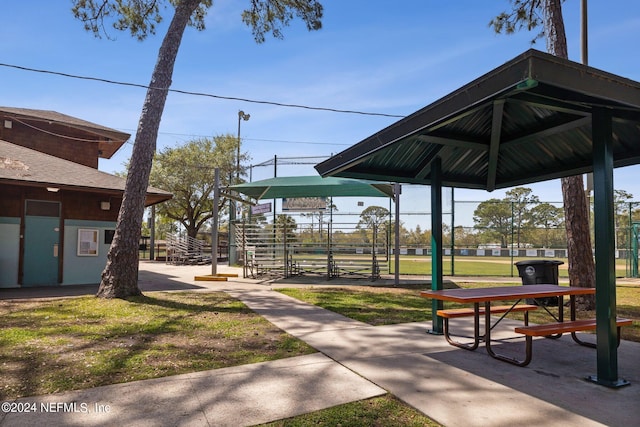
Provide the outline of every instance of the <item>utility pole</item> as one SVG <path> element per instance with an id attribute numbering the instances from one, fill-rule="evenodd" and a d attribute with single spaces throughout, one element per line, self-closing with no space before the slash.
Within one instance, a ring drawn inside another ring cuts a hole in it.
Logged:
<path id="1" fill-rule="evenodd" d="M 237 202 L 231 199 L 230 198 L 229 227 L 229 266 L 236 264 L 238 259 L 237 254 L 237 248 L 235 235 L 236 211 Z M 250 115 L 239 109 L 238 114 L 237 148 L 236 169 L 236 175 L 235 184 L 240 184 L 240 165 L 241 143 L 240 133 L 241 131 L 241 120 L 248 121 L 250 117 Z"/>

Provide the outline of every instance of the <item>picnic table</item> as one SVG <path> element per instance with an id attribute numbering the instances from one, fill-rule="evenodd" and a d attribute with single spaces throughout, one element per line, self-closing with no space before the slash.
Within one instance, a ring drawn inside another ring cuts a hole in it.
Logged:
<path id="1" fill-rule="evenodd" d="M 480 341 L 484 341 L 485 348 L 491 357 L 520 366 L 526 366 L 532 359 L 532 336 L 542 336 L 550 338 L 558 338 L 564 333 L 571 333 L 573 339 L 579 344 L 595 348 L 593 344 L 581 341 L 576 335 L 577 331 L 595 330 L 596 324 L 595 319 L 576 320 L 575 297 L 579 295 L 595 295 L 595 288 L 589 288 L 543 284 L 533 286 L 516 286 L 448 289 L 442 290 L 427 290 L 419 292 L 422 297 L 444 301 L 466 304 L 473 304 L 473 308 L 461 309 L 438 310 L 435 314 L 444 318 L 444 333 L 448 342 L 453 345 L 468 350 L 475 350 L 478 346 Z M 522 334 L 526 337 L 526 354 L 523 360 L 499 354 L 494 351 L 491 344 L 491 331 L 507 314 L 518 311 L 525 311 L 525 326 L 515 328 L 514 332 Z M 546 306 L 540 306 L 554 318 L 555 322 L 550 324 L 528 326 L 528 312 L 537 307 L 520 303 L 525 299 L 538 299 L 558 296 L 558 311 L 557 315 L 552 314 Z M 450 336 L 448 325 L 448 318 L 471 316 L 474 320 L 474 342 L 465 344 L 455 341 Z M 563 296 L 570 296 L 570 321 L 564 321 L 563 302 Z M 618 327 L 618 342 L 620 334 L 619 327 L 632 324 L 630 319 L 615 319 Z M 511 305 L 503 306 L 491 306 L 495 301 L 515 301 Z M 484 336 L 480 335 L 480 314 L 484 315 Z M 499 313 L 503 314 L 497 321 L 493 322 L 490 315 Z"/>

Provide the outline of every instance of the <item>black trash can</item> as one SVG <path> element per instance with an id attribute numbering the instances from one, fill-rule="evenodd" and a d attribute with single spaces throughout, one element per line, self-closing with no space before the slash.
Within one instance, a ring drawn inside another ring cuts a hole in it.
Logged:
<path id="1" fill-rule="evenodd" d="M 518 269 L 519 275 L 521 277 L 523 285 L 549 284 L 558 285 L 559 283 L 558 266 L 564 264 L 564 262 L 555 260 L 529 260 L 525 261 L 520 261 L 515 263 Z M 550 297 L 534 300 L 527 300 L 528 305 L 536 303 L 548 306 L 558 306 L 558 297 Z"/>

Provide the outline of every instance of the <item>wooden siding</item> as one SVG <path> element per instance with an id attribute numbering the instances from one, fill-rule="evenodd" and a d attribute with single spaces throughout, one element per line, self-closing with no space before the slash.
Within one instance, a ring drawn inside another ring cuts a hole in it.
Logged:
<path id="1" fill-rule="evenodd" d="M 63 191 L 62 215 L 64 219 L 92 220 L 95 221 L 116 221 L 122 200 L 121 196 L 102 195 L 93 193 L 86 193 Z M 110 210 L 101 210 L 101 202 L 109 202 L 110 206 Z"/>
<path id="2" fill-rule="evenodd" d="M 18 121 L 8 116 L 0 116 L 0 139 L 44 153 L 97 169 L 98 168 L 99 146 L 96 135 L 92 134 L 70 127 L 59 124 L 50 124 L 45 121 L 21 119 Z M 12 123 L 10 128 L 5 126 L 5 121 Z"/>
<path id="3" fill-rule="evenodd" d="M 0 185 L 0 217 L 21 217 L 22 213 L 21 205 L 22 195 L 22 190 L 18 187 L 13 187 L 4 185 Z"/>
<path id="4" fill-rule="evenodd" d="M 87 192 L 78 192 L 63 190 L 56 193 L 50 192 L 43 188 L 33 187 L 25 187 L 2 185 L 1 189 L 2 195 L 0 199 L 0 217 L 22 217 L 24 200 L 36 200 L 59 201 L 62 205 L 61 219 L 70 219 L 104 221 L 116 221 L 122 198 L 120 195 L 98 194 Z M 110 202 L 110 210 L 101 210 L 101 202 Z"/>

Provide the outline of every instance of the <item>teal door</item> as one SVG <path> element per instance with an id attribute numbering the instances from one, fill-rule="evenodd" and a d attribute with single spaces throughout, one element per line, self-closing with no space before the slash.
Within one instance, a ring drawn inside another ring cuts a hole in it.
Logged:
<path id="1" fill-rule="evenodd" d="M 60 233 L 59 229 L 60 225 L 60 206 L 59 202 L 37 201 L 26 200 L 26 208 L 24 238 L 24 263 L 23 286 L 33 286 L 58 285 L 59 253 Z"/>

